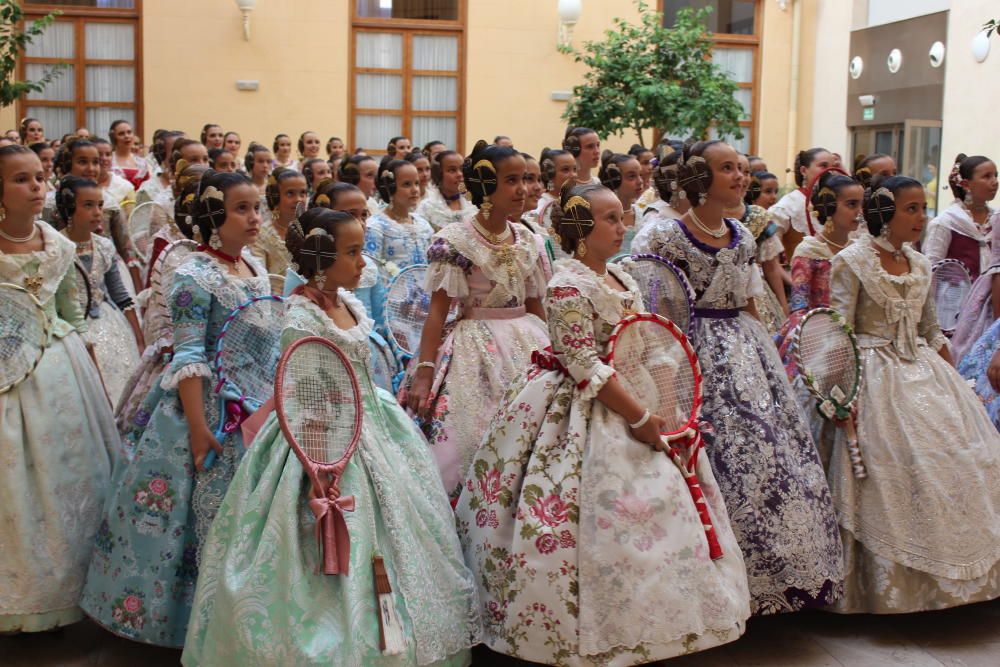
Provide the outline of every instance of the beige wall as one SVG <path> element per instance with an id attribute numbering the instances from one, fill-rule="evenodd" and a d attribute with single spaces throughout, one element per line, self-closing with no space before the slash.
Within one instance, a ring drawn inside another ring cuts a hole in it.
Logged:
<path id="1" fill-rule="evenodd" d="M 270 144 L 275 134 L 282 132 L 295 136 L 307 129 L 318 131 L 324 139 L 331 135 L 345 136 L 347 130 L 348 50 L 350 25 L 348 0 L 268 0 L 258 3 L 251 20 L 251 41 L 244 41 L 240 14 L 232 0 L 146 0 L 143 4 L 144 127 L 147 141 L 157 127 L 180 129 L 196 138 L 204 122 L 214 122 L 241 133 L 245 148 L 251 138 Z M 237 91 L 236 80 L 259 80 L 259 90 L 251 92 Z"/>
<path id="2" fill-rule="evenodd" d="M 765 159 L 770 170 L 781 177 L 787 165 L 787 144 L 790 98 L 790 69 L 792 46 L 793 14 L 790 4 L 787 10 L 781 10 L 776 2 L 764 2 L 760 74 L 756 153 Z"/>

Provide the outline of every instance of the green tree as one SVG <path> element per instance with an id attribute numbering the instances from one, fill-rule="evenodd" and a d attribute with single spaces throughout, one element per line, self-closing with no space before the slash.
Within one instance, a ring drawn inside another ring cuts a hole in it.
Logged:
<path id="1" fill-rule="evenodd" d="M 711 8 L 696 12 L 688 8 L 681 10 L 673 27 L 664 27 L 662 13 L 650 10 L 644 0 L 636 1 L 642 20 L 638 26 L 618 17 L 602 42 L 585 42 L 583 53 L 565 47 L 564 52 L 573 53 L 576 61 L 588 65 L 584 83 L 574 87 L 573 95 L 563 116 L 572 125 L 589 127 L 604 135 L 615 134 L 620 136 L 631 129 L 644 146 L 643 130 L 653 128 L 671 136 L 704 137 L 713 125 L 721 136 L 743 137 L 738 122 L 744 111 L 734 96 L 737 86 L 711 59 L 713 45 L 705 20 Z"/>
<path id="2" fill-rule="evenodd" d="M 24 14 L 18 0 L 0 0 L 0 107 L 6 107 L 14 103 L 24 94 L 30 92 L 42 92 L 47 84 L 61 74 L 65 64 L 61 63 L 46 68 L 41 78 L 36 81 L 25 80 L 21 81 L 16 79 L 16 60 L 25 50 L 27 46 L 49 26 L 61 12 L 53 12 L 28 24 L 23 24 Z"/>

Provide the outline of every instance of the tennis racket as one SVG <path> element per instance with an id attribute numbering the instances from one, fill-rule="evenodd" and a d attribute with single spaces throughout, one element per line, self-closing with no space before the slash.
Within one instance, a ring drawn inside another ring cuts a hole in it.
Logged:
<path id="1" fill-rule="evenodd" d="M 663 316 L 675 324 L 685 335 L 690 336 L 695 298 L 695 293 L 684 273 L 675 265 L 662 257 L 651 254 L 640 254 L 621 260 L 621 266 L 637 282 L 648 312 Z"/>
<path id="2" fill-rule="evenodd" d="M 696 355 L 687 338 L 676 324 L 657 314 L 643 313 L 627 317 L 619 322 L 612 333 L 608 349 L 609 362 L 623 386 L 639 404 L 665 420 L 665 429 L 661 434 L 668 455 L 682 473 L 704 528 L 711 559 L 721 558 L 723 554 L 696 472 L 697 455 L 704 445 L 701 435 L 700 420 L 702 376 Z"/>
<path id="3" fill-rule="evenodd" d="M 220 401 L 220 418 L 215 437 L 221 443 L 226 434 L 236 431 L 244 420 L 272 396 L 276 368 L 280 353 L 280 342 L 285 306 L 283 297 L 269 295 L 251 298 L 232 311 L 224 323 L 216 343 L 214 362 L 217 381 L 215 391 Z M 215 450 L 210 450 L 203 464 L 206 469 L 213 465 Z"/>
<path id="4" fill-rule="evenodd" d="M 971 289 L 971 281 L 969 273 L 962 262 L 952 259 L 944 259 L 934 264 L 932 271 L 931 291 L 934 296 L 938 321 L 943 333 L 950 337 L 955 331 L 963 302 Z"/>
<path id="5" fill-rule="evenodd" d="M 842 420 L 847 433 L 847 446 L 854 476 L 858 479 L 865 479 L 867 475 L 857 438 L 851 409 L 859 395 L 861 379 L 860 357 L 856 339 L 850 326 L 837 311 L 829 308 L 815 308 L 806 313 L 792 334 L 790 348 L 800 376 L 810 391 L 818 400 L 817 409 L 828 420 Z"/>
<path id="6" fill-rule="evenodd" d="M 350 552 L 348 531 L 341 512 L 353 510 L 354 498 L 340 496 L 340 481 L 349 460 L 356 449 L 361 435 L 362 409 L 359 385 L 350 361 L 339 348 L 324 338 L 313 336 L 297 340 L 283 352 L 279 360 L 273 388 L 276 410 L 281 430 L 311 481 L 314 492 L 309 504 L 317 519 L 317 535 L 325 574 L 348 574 Z"/>
<path id="7" fill-rule="evenodd" d="M 404 358 L 408 360 L 418 353 L 423 326 L 429 315 L 431 295 L 424 288 L 426 278 L 427 264 L 416 264 L 403 269 L 394 277 L 387 290 L 385 308 L 387 324 L 392 342 Z"/>
<path id="8" fill-rule="evenodd" d="M 8 283 L 0 283 L 0 394 L 6 393 L 31 376 L 41 360 L 47 346 L 50 327 L 50 321 L 38 299 L 21 286 Z"/>
<path id="9" fill-rule="evenodd" d="M 150 272 L 150 295 L 143 321 L 144 337 L 147 341 L 155 341 L 162 337 L 170 328 L 171 316 L 168 301 L 173 285 L 174 273 L 191 252 L 197 251 L 197 244 L 188 238 L 169 243 L 159 254 Z"/>
<path id="10" fill-rule="evenodd" d="M 369 345 L 371 353 L 372 369 L 372 380 L 375 385 L 394 393 L 393 382 L 396 364 L 390 346 L 381 335 L 372 330 L 369 335 Z"/>
<path id="11" fill-rule="evenodd" d="M 150 201 L 139 205 L 133 209 L 128 219 L 128 231 L 131 242 L 144 265 L 148 261 L 152 247 L 152 224 L 155 212 L 156 203 Z"/>

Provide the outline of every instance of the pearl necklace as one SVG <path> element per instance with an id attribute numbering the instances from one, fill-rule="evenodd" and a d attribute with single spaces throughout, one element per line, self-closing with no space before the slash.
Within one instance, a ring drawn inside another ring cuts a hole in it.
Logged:
<path id="1" fill-rule="evenodd" d="M 693 207 L 689 212 L 692 220 L 699 229 L 710 236 L 715 239 L 721 239 L 730 230 L 723 220 L 721 227 L 715 230 L 708 227 L 700 220 Z"/>
<path id="2" fill-rule="evenodd" d="M 15 237 L 6 233 L 0 228 L 0 237 L 12 243 L 17 244 L 26 243 L 34 239 L 35 236 L 38 231 L 38 227 L 32 222 L 32 228 L 30 233 L 24 237 Z"/>
<path id="3" fill-rule="evenodd" d="M 505 221 L 505 230 L 499 234 L 495 234 L 486 229 L 479 221 L 476 215 L 472 220 L 473 225 L 477 232 L 485 238 L 489 242 L 494 245 L 499 245 L 503 243 L 513 235 L 509 224 Z"/>
<path id="4" fill-rule="evenodd" d="M 826 237 L 821 233 L 817 233 L 816 236 L 821 241 L 841 250 L 845 248 L 851 242 L 849 241 L 842 245 L 832 241 Z"/>

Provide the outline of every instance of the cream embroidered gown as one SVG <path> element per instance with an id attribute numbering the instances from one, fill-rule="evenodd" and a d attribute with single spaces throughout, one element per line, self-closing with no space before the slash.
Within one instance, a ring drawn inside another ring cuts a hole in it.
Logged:
<path id="1" fill-rule="evenodd" d="M 614 264 L 607 268 L 629 291 L 614 291 L 580 261 L 562 260 L 549 284 L 545 303 L 555 360 L 546 363 L 547 352 L 513 384 L 479 449 L 465 481 L 456 510 L 460 537 L 480 588 L 486 642 L 494 651 L 545 664 L 620 666 L 660 660 L 733 641 L 741 635 L 751 609 L 743 560 L 707 456 L 698 457 L 697 470 L 723 551 L 723 558 L 711 561 L 704 529 L 682 475 L 667 455 L 633 439 L 623 418 L 595 398 L 614 371 L 600 359 L 615 325 L 630 310 L 642 310 L 641 295 L 633 279 Z"/>
<path id="2" fill-rule="evenodd" d="M 861 349 L 863 381 L 858 401 L 857 433 L 869 478 L 858 481 L 853 475 L 841 432 L 834 447 L 828 475 L 844 542 L 846 575 L 844 596 L 833 609 L 845 613 L 900 613 L 948 607 L 1000 597 L 1000 436 L 976 396 L 955 369 L 934 352 L 946 343 L 937 322 L 933 300 L 929 295 L 930 260 L 908 247 L 903 247 L 911 272 L 893 277 L 882 268 L 871 237 L 866 234 L 832 258 L 831 303 L 855 328 Z"/>

